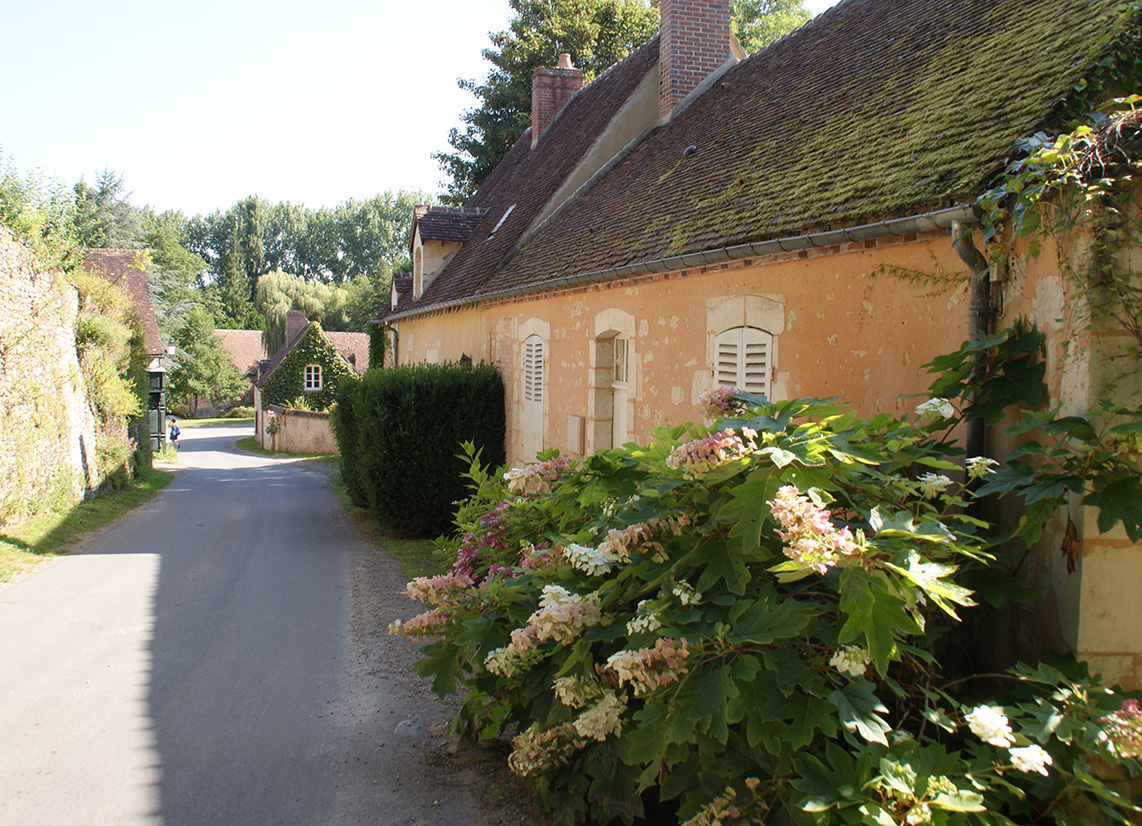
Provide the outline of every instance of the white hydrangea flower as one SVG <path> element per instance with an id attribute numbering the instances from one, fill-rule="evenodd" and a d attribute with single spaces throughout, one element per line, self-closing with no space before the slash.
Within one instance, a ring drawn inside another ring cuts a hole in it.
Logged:
<path id="1" fill-rule="evenodd" d="M 564 555 L 573 567 L 593 576 L 602 575 L 610 572 L 612 568 L 612 563 L 616 561 L 614 555 L 610 553 L 605 544 L 598 547 L 585 546 L 574 543 L 570 543 L 564 550 Z"/>
<path id="2" fill-rule="evenodd" d="M 626 707 L 626 698 L 620 698 L 614 691 L 606 691 L 599 702 L 583 713 L 574 721 L 573 725 L 576 732 L 580 737 L 602 741 L 612 734 L 616 736 L 621 735 L 622 723 L 621 716 Z"/>
<path id="3" fill-rule="evenodd" d="M 980 479 L 987 475 L 995 472 L 992 468 L 998 466 L 999 463 L 995 460 L 987 457 L 978 456 L 969 458 L 966 461 L 967 474 L 969 479 Z"/>
<path id="4" fill-rule="evenodd" d="M 1020 771 L 1027 773 L 1037 772 L 1045 776 L 1049 774 L 1048 766 L 1052 765 L 1053 761 L 1049 753 L 1036 744 L 1031 746 L 1010 749 L 1011 756 L 1013 765 Z"/>
<path id="5" fill-rule="evenodd" d="M 1000 709 L 990 706 L 978 706 L 965 716 L 971 732 L 989 744 L 1004 748 L 1010 748 L 1015 743 L 1008 719 Z"/>
<path id="6" fill-rule="evenodd" d="M 587 677 L 577 676 L 573 677 L 563 677 L 555 679 L 552 688 L 563 705 L 573 708 L 582 708 L 600 697 L 603 693 L 602 685 L 598 681 Z"/>
<path id="7" fill-rule="evenodd" d="M 701 601 L 702 595 L 696 591 L 688 582 L 682 581 L 676 584 L 672 590 L 673 595 L 677 598 L 682 606 L 696 605 Z"/>
<path id="8" fill-rule="evenodd" d="M 921 495 L 925 498 L 932 498 L 941 493 L 952 484 L 952 480 L 943 474 L 925 473 L 919 477 L 918 481 L 920 486 Z"/>
<path id="9" fill-rule="evenodd" d="M 626 624 L 628 634 L 632 635 L 644 632 L 655 631 L 661 627 L 661 620 L 658 612 L 645 608 L 651 600 L 641 600 L 637 607 L 635 617 Z"/>
<path id="10" fill-rule="evenodd" d="M 932 816 L 930 808 L 927 803 L 920 803 L 912 807 L 906 815 L 905 820 L 907 826 L 922 826 L 931 822 Z"/>
<path id="11" fill-rule="evenodd" d="M 857 677 L 863 676 L 866 672 L 870 659 L 869 653 L 864 649 L 858 646 L 844 646 L 835 652 L 829 662 L 830 666 L 841 673 Z"/>
<path id="12" fill-rule="evenodd" d="M 949 401 L 943 398 L 935 397 L 918 405 L 915 409 L 916 416 L 921 418 L 929 416 L 937 416 L 941 418 L 951 418 L 955 416 L 955 409 Z"/>

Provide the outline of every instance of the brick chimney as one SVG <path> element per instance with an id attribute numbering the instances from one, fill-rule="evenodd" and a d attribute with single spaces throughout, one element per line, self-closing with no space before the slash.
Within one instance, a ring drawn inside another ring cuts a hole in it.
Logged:
<path id="1" fill-rule="evenodd" d="M 309 322 L 305 312 L 300 310 L 290 310 L 287 312 L 286 323 L 285 343 L 287 343 L 293 339 L 293 337 L 308 326 Z"/>
<path id="2" fill-rule="evenodd" d="M 729 0 L 660 0 L 661 23 L 660 54 L 661 83 L 660 88 L 660 116 L 667 117 L 678 104 L 713 72 L 724 65 L 732 57 Z"/>
<path id="3" fill-rule="evenodd" d="M 582 70 L 573 67 L 569 53 L 560 53 L 557 67 L 540 67 L 533 72 L 532 83 L 532 122 L 531 145 L 535 147 L 543 133 L 566 103 L 584 84 L 584 74 Z"/>

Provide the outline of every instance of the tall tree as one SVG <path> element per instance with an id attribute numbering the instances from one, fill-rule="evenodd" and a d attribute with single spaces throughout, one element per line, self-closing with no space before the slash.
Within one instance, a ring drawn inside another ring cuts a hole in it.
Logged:
<path id="1" fill-rule="evenodd" d="M 171 393 L 176 400 L 183 402 L 189 407 L 192 417 L 196 416 L 200 398 L 208 399 L 214 406 L 240 397 L 246 388 L 246 380 L 234 366 L 220 340 L 215 334 L 213 320 L 203 307 L 195 307 L 188 313 L 183 325 L 176 334 L 177 350 L 170 373 Z"/>
<path id="2" fill-rule="evenodd" d="M 766 46 L 807 22 L 813 16 L 804 7 L 802 0 L 731 0 L 731 29 L 747 53 L 752 53 Z"/>
<path id="3" fill-rule="evenodd" d="M 81 179 L 75 186 L 77 214 L 77 222 L 84 247 L 91 248 L 140 248 L 144 246 L 142 211 L 129 203 L 130 192 L 125 192 L 123 175 L 106 168 L 96 179 L 94 186 L 89 186 Z"/>
<path id="4" fill-rule="evenodd" d="M 491 34 L 492 47 L 484 49 L 481 55 L 493 65 L 483 82 L 460 78 L 459 87 L 476 95 L 480 105 L 461 114 L 463 129 L 452 128 L 447 139 L 455 151 L 432 154 L 449 177 L 446 201 L 457 205 L 467 201 L 530 124 L 531 77 L 536 67 L 556 65 L 559 52 L 570 52 L 576 66 L 583 70 L 587 82 L 655 33 L 658 25 L 658 12 L 647 0 L 509 0 L 515 15 L 507 30 Z"/>
<path id="5" fill-rule="evenodd" d="M 285 342 L 287 313 L 291 310 L 302 310 L 309 320 L 321 323 L 322 327 L 329 330 L 340 330 L 345 328 L 347 319 L 345 311 L 347 292 L 344 288 L 308 280 L 293 274 L 276 271 L 263 275 L 258 284 L 256 298 L 257 310 L 264 316 L 263 343 L 267 353 L 272 354 Z"/>
<path id="6" fill-rule="evenodd" d="M 466 203 L 530 124 L 531 77 L 536 67 L 556 65 L 558 52 L 569 52 L 588 82 L 654 34 L 660 23 L 656 0 L 509 0 L 515 15 L 508 29 L 491 35 L 492 46 L 481 53 L 493 65 L 483 83 L 460 78 L 459 87 L 475 94 L 479 106 L 464 111 L 460 117 L 464 127 L 451 129 L 448 140 L 454 151 L 432 154 L 449 178 L 445 200 L 454 205 Z M 781 36 L 811 18 L 800 0 L 731 0 L 731 27 L 747 51 L 754 51 Z"/>

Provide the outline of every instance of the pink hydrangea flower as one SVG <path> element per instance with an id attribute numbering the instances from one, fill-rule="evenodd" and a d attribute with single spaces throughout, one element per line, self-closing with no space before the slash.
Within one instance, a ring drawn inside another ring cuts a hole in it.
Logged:
<path id="1" fill-rule="evenodd" d="M 791 559 L 823 575 L 829 567 L 835 566 L 842 557 L 851 556 L 860 550 L 848 527 L 838 531 L 832 523 L 828 511 L 816 505 L 806 496 L 802 495 L 795 486 L 790 485 L 780 488 L 775 498 L 766 503 L 781 526 L 775 530 L 785 543 L 784 553 Z"/>

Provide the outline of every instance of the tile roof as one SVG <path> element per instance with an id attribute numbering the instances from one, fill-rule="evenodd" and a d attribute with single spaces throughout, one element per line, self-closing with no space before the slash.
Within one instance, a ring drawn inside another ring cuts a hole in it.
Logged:
<path id="1" fill-rule="evenodd" d="M 465 207 L 484 211 L 473 238 L 461 248 L 435 278 L 418 302 L 400 302 L 399 313 L 409 307 L 424 306 L 469 295 L 512 250 L 521 236 L 576 167 L 657 60 L 658 38 L 654 37 L 573 96 L 545 132 L 534 151 L 531 146 L 530 129 L 524 133 Z"/>
<path id="2" fill-rule="evenodd" d="M 256 376 L 256 367 L 260 361 L 265 359 L 265 353 L 262 341 L 262 331 L 256 330 L 216 329 L 215 333 L 221 341 L 223 346 L 227 351 L 235 368 L 245 376 L 253 369 Z"/>
<path id="3" fill-rule="evenodd" d="M 414 212 L 414 220 L 413 235 L 418 230 L 422 241 L 466 242 L 474 235 L 486 210 L 443 206 L 431 206 L 429 207 L 417 207 Z"/>
<path id="4" fill-rule="evenodd" d="M 325 335 L 338 350 L 354 368 L 359 375 L 363 375 L 369 367 L 369 335 L 365 333 L 329 331 L 325 331 Z"/>
<path id="5" fill-rule="evenodd" d="M 138 316 L 143 325 L 145 345 L 150 356 L 160 356 L 166 353 L 155 315 L 149 283 L 142 262 L 145 250 L 100 248 L 87 250 L 84 266 L 88 272 L 123 287 L 132 298 Z"/>
<path id="6" fill-rule="evenodd" d="M 478 235 L 445 268 L 419 303 L 398 307 L 397 315 L 450 301 L 673 256 L 854 225 L 966 203 L 974 199 L 987 177 L 1013 153 L 1016 141 L 1059 120 L 1067 94 L 1092 73 L 1101 43 L 1127 26 L 1118 0 L 843 0 L 838 5 L 729 70 L 669 122 L 649 134 L 520 250 L 512 249 L 531 217 L 510 220 L 490 245 L 484 228 L 514 202 L 532 204 L 554 189 L 545 177 L 564 167 L 572 137 L 563 129 L 556 141 L 529 154 L 518 143 L 469 203 L 490 208 Z M 551 135 L 570 112 L 620 95 L 620 73 L 607 73 L 582 90 L 551 128 Z M 656 57 L 656 40 L 627 59 L 631 64 Z"/>

